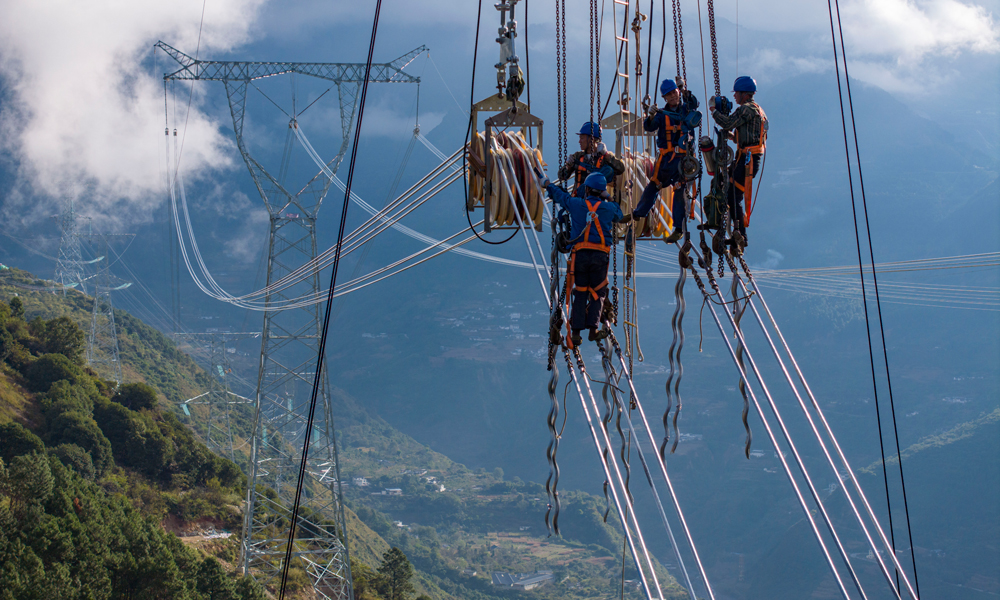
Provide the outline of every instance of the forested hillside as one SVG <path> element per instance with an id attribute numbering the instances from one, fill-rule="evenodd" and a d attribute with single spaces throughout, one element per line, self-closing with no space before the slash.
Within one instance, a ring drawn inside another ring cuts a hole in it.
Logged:
<path id="1" fill-rule="evenodd" d="M 74 291 L 65 296 L 46 290 L 46 282 L 14 269 L 0 276 L 0 600 L 67 598 L 255 599 L 268 597 L 270 591 L 237 574 L 238 539 L 247 480 L 237 465 L 212 453 L 197 436 L 196 419 L 180 412 L 179 403 L 207 388 L 209 376 L 165 336 L 124 311 L 115 311 L 126 383 L 117 388 L 85 366 L 85 334 L 93 299 Z M 564 537 L 545 538 L 545 487 L 518 479 L 505 480 L 502 470 L 470 470 L 399 432 L 340 389 L 334 397 L 344 478 L 365 477 L 371 485 L 346 487 L 348 538 L 357 599 L 380 600 L 393 595 L 388 583 L 401 573 L 409 581 L 405 598 L 490 600 L 523 596 L 524 592 L 493 586 L 489 573 L 552 571 L 555 581 L 530 593 L 535 598 L 594 598 L 617 591 L 624 578 L 635 580 L 631 559 L 621 565 L 622 536 L 613 515 L 604 523 L 605 500 L 584 493 L 563 491 L 561 521 Z M 292 570 L 294 597 L 309 598 L 305 573 Z M 183 534 L 207 530 L 236 534 L 225 538 Z M 626 597 L 641 597 L 634 580 L 624 590 Z M 680 588 L 667 587 L 667 596 L 681 596 Z M 401 490 L 399 495 L 384 495 L 385 488 Z"/>
<path id="2" fill-rule="evenodd" d="M 225 528 L 240 522 L 238 505 L 247 481 L 236 465 L 207 451 L 171 412 L 158 409 L 157 390 L 143 383 L 125 384 L 116 390 L 113 384 L 96 377 L 83 363 L 84 333 L 70 316 L 28 318 L 20 296 L 0 303 L 0 381 L 3 393 L 0 405 L 0 598 L 6 600 L 100 598 L 264 599 L 264 591 L 249 578 L 232 578 L 219 559 L 189 547 L 160 524 L 169 516 L 185 521 L 210 520 Z"/>

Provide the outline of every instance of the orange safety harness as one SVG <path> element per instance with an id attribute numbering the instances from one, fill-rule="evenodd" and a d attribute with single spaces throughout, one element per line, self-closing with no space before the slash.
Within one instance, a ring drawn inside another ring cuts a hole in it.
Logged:
<path id="1" fill-rule="evenodd" d="M 753 209 L 753 190 L 752 181 L 755 175 L 754 170 L 754 155 L 764 155 L 766 148 L 767 129 L 762 125 L 767 121 L 762 109 L 756 106 L 762 122 L 760 140 L 757 145 L 749 146 L 740 146 L 739 131 L 734 132 L 735 140 L 738 147 L 736 161 L 745 160 L 745 176 L 743 185 L 734 181 L 734 186 L 744 194 L 746 207 L 745 221 L 744 225 L 749 225 L 750 219 Z"/>
<path id="2" fill-rule="evenodd" d="M 589 292 L 595 301 L 600 299 L 598 292 L 609 284 L 607 277 L 599 284 L 593 287 L 577 286 L 575 280 L 575 267 L 576 251 L 581 250 L 597 250 L 610 254 L 610 247 L 607 242 L 598 218 L 597 211 L 601 201 L 593 202 L 588 199 L 584 199 L 588 210 L 588 222 L 582 234 L 583 239 L 575 244 L 571 254 L 567 271 L 565 294 L 566 301 L 565 314 L 570 315 L 571 290 L 575 292 Z M 566 323 L 567 337 L 567 348 L 573 348 L 571 332 L 571 324 L 568 319 Z M 592 225 L 596 229 L 600 242 L 592 242 L 589 238 Z"/>
<path id="3" fill-rule="evenodd" d="M 667 148 L 659 148 L 658 156 L 653 166 L 651 177 L 651 181 L 660 186 L 661 184 L 657 178 L 663 157 L 669 154 L 671 156 L 666 160 L 672 160 L 672 158 L 678 154 L 685 154 L 688 152 L 683 147 L 674 145 L 673 141 L 675 132 L 679 133 L 683 132 L 681 124 L 673 125 L 672 120 L 669 116 L 665 116 L 665 122 L 664 127 L 667 144 Z"/>
<path id="4" fill-rule="evenodd" d="M 586 167 L 582 162 L 578 162 L 576 172 L 576 186 L 574 190 L 574 194 L 579 191 L 590 171 Z M 595 170 L 599 170 L 603 164 L 605 156 L 604 154 L 599 154 L 596 162 L 593 166 Z"/>

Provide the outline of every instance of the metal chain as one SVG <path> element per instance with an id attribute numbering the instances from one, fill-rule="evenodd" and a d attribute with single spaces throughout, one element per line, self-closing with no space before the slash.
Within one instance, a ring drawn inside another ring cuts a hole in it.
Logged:
<path id="1" fill-rule="evenodd" d="M 680 66 L 679 73 L 685 82 L 687 81 L 683 29 L 682 11 L 680 1 L 677 4 L 677 28 L 679 40 L 679 54 Z"/>
<path id="2" fill-rule="evenodd" d="M 619 297 L 618 281 L 617 258 L 617 242 L 613 248 L 612 252 L 613 274 L 612 297 L 612 303 L 614 307 L 614 318 L 613 322 L 617 327 L 618 323 Z"/>
<path id="3" fill-rule="evenodd" d="M 681 74 L 681 69 L 680 58 L 681 54 L 679 42 L 678 27 L 678 0 L 672 0 L 673 23 L 674 31 L 675 50 L 676 70 L 677 74 Z"/>
<path id="4" fill-rule="evenodd" d="M 598 122 L 601 118 L 600 103 L 601 94 L 600 77 L 600 24 L 603 20 L 603 14 L 600 22 L 597 17 L 597 0 L 593 0 L 594 7 L 595 23 L 594 27 L 595 35 L 594 35 L 596 42 L 594 46 L 594 50 L 596 98 L 598 113 Z"/>
<path id="5" fill-rule="evenodd" d="M 560 56 L 561 61 L 560 66 L 561 92 L 563 96 L 562 111 L 561 119 L 563 132 L 560 153 L 560 165 L 563 164 L 568 156 L 567 147 L 567 135 L 565 131 L 567 123 L 567 105 L 568 99 L 566 96 L 567 85 L 566 72 L 566 25 L 565 0 L 561 0 L 558 5 L 560 12 L 560 24 L 561 32 L 560 37 L 561 41 Z"/>
<path id="6" fill-rule="evenodd" d="M 710 35 L 712 56 L 715 94 L 717 96 L 721 95 L 719 64 L 717 42 L 714 12 L 714 5 L 713 0 L 707 0 L 707 11 L 710 31 Z"/>
<path id="7" fill-rule="evenodd" d="M 562 47 L 560 11 L 560 7 L 559 2 L 556 2 L 555 20 L 556 64 L 557 104 L 557 148 L 559 156 L 558 163 L 561 167 L 565 162 L 565 124 L 563 121 L 563 89 L 560 78 L 562 65 L 560 52 Z"/>
<path id="8" fill-rule="evenodd" d="M 595 102 L 595 63 L 596 33 L 597 13 L 596 0 L 591 0 L 590 5 L 590 50 L 589 54 L 590 60 L 590 121 L 594 122 Z"/>

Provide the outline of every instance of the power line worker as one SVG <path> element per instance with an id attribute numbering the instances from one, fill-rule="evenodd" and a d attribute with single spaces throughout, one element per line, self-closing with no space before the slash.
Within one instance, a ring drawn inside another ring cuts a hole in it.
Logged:
<path id="1" fill-rule="evenodd" d="M 613 182 L 614 178 L 624 173 L 625 165 L 613 153 L 608 151 L 605 145 L 601 140 L 602 136 L 601 129 L 597 123 L 588 122 L 583 124 L 579 133 L 579 140 L 580 150 L 571 155 L 566 163 L 558 171 L 559 180 L 567 181 L 575 175 L 573 195 L 583 198 L 583 187 L 584 181 L 589 174 L 597 172 L 603 175 L 607 182 Z"/>
<path id="2" fill-rule="evenodd" d="M 693 131 L 701 121 L 701 113 L 697 111 L 699 105 L 695 96 L 672 79 L 665 79 L 660 86 L 660 92 L 665 102 L 664 109 L 658 109 L 655 104 L 648 109 L 643 125 L 645 131 L 656 132 L 658 155 L 654 164 L 652 177 L 643 192 L 640 201 L 633 212 L 635 219 L 646 217 L 654 206 L 659 190 L 683 182 L 684 178 L 681 172 L 681 161 L 688 153 L 694 139 Z M 684 195 L 676 192 L 673 196 L 672 217 L 675 231 L 665 240 L 669 243 L 678 241 L 683 236 L 686 220 L 686 211 Z"/>
<path id="3" fill-rule="evenodd" d="M 765 151 L 768 128 L 768 120 L 762 108 L 755 102 L 754 97 L 757 87 L 754 79 L 748 76 L 741 76 L 734 81 L 734 99 L 739 106 L 731 115 L 727 114 L 729 102 L 722 97 L 713 97 L 710 101 L 710 108 L 714 120 L 722 130 L 728 132 L 728 137 L 737 143 L 737 153 L 729 169 L 730 181 L 727 193 L 729 214 L 734 226 L 734 231 L 738 231 L 742 239 L 742 245 L 747 246 L 746 226 L 753 208 L 752 199 L 752 182 L 758 171 L 762 155 Z M 742 207 L 746 206 L 746 218 Z"/>
<path id="4" fill-rule="evenodd" d="M 607 181 L 601 173 L 590 173 L 583 182 L 583 198 L 574 196 L 550 182 L 544 174 L 539 177 L 540 184 L 546 189 L 550 198 L 569 213 L 571 226 L 570 231 L 572 251 L 567 272 L 567 287 L 572 286 L 571 339 L 573 345 L 579 345 L 581 341 L 580 332 L 584 329 L 590 329 L 588 338 L 592 341 L 603 339 L 609 332 L 605 329 L 597 330 L 608 289 L 608 277 L 609 255 L 613 241 L 612 224 L 624 218 L 621 209 L 606 191 Z"/>

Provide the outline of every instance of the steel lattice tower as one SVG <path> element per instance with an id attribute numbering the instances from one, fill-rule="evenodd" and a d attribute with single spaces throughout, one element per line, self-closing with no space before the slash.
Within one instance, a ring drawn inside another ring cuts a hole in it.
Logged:
<path id="1" fill-rule="evenodd" d="M 318 349 L 321 322 L 318 305 L 298 309 L 265 311 L 262 330 L 261 358 L 256 397 L 256 415 L 250 477 L 242 543 L 242 567 L 264 585 L 275 583 L 281 572 L 299 468 Z M 347 150 L 366 64 L 360 63 L 226 62 L 197 60 L 161 42 L 157 45 L 182 66 L 178 71 L 164 75 L 165 80 L 210 80 L 224 83 L 232 116 L 237 146 L 271 218 L 266 281 L 268 286 L 317 256 L 316 217 L 332 181 L 320 171 L 296 194 L 287 189 L 250 154 L 244 142 L 243 129 L 248 89 L 254 80 L 281 75 L 301 75 L 325 80 L 336 85 L 339 100 L 342 138 L 340 149 L 327 166 L 335 174 Z M 328 378 L 324 372 L 309 449 L 308 474 L 302 496 L 294 560 L 308 574 L 315 592 L 323 599 L 353 599 L 334 425 L 331 415 Z M 419 83 L 419 79 L 401 70 L 427 48 L 421 47 L 389 63 L 372 64 L 369 82 Z M 290 299 L 318 295 L 321 289 L 318 269 L 297 284 L 264 297 L 268 306 L 279 305 Z M 274 499 L 262 493 L 267 487 L 277 493 Z"/>
<path id="2" fill-rule="evenodd" d="M 70 198 L 59 218 L 61 234 L 60 245 L 56 265 L 54 280 L 63 286 L 63 292 L 65 296 L 67 288 L 74 287 L 82 292 L 86 293 L 85 281 L 83 275 L 83 269 L 82 252 L 80 238 L 77 228 L 74 200 Z"/>
<path id="3" fill-rule="evenodd" d="M 86 357 L 88 365 L 100 376 L 119 384 L 122 380 L 122 375 L 116 327 L 111 292 L 124 289 L 130 286 L 131 282 L 125 282 L 111 275 L 110 270 L 111 261 L 107 260 L 109 247 L 108 236 L 113 235 L 131 236 L 134 234 L 88 234 L 97 239 L 100 256 L 104 259 L 104 268 L 100 269 L 95 278 L 91 326 L 88 338 Z"/>
<path id="4" fill-rule="evenodd" d="M 233 439 L 231 415 L 233 405 L 254 403 L 254 401 L 234 393 L 230 390 L 229 379 L 232 372 L 228 355 L 230 347 L 228 342 L 260 334 L 226 333 L 191 333 L 189 334 L 176 334 L 175 338 L 191 338 L 196 344 L 198 339 L 208 338 L 208 342 L 195 346 L 201 351 L 207 352 L 208 365 L 207 370 L 211 378 L 209 390 L 182 402 L 187 405 L 206 405 L 206 410 L 204 425 L 204 442 L 215 453 L 236 462 Z M 194 428 L 199 432 L 200 428 L 196 421 Z"/>

